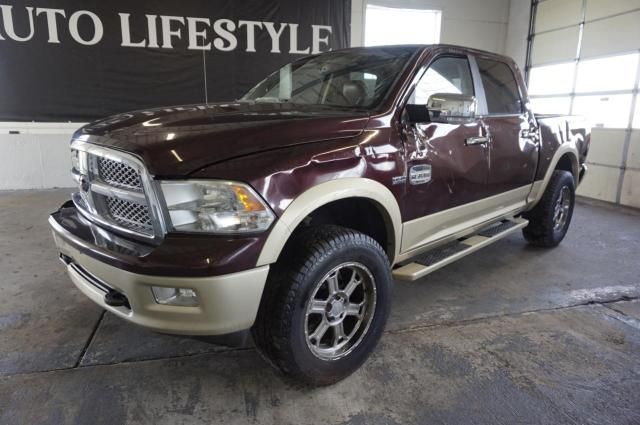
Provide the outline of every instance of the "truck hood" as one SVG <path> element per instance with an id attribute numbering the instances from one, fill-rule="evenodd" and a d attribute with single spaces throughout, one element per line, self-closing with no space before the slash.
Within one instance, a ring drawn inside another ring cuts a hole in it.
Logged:
<path id="1" fill-rule="evenodd" d="M 78 130 L 73 137 L 87 140 L 93 143 L 135 154 L 143 159 L 150 173 L 157 176 L 172 177 L 185 176 L 206 166 L 226 160 L 264 151 L 284 148 L 296 145 L 357 136 L 362 132 L 368 120 L 369 113 L 363 111 L 343 110 L 317 105 L 301 105 L 282 103 L 235 102 L 203 105 L 194 105 L 144 110 L 112 116 L 92 123 Z"/>

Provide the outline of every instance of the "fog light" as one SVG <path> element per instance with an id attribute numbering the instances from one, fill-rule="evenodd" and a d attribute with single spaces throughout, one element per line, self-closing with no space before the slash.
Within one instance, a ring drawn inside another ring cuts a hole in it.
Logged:
<path id="1" fill-rule="evenodd" d="M 176 288 L 151 286 L 151 288 L 155 299 L 158 304 L 166 305 L 183 306 L 193 307 L 198 305 L 198 302 L 196 293 L 193 289 L 187 288 Z"/>

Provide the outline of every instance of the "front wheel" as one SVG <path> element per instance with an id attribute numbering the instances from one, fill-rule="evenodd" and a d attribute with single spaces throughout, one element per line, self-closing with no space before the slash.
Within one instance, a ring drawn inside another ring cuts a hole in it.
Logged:
<path id="1" fill-rule="evenodd" d="M 555 170 L 544 193 L 538 204 L 530 211 L 522 215 L 529 220 L 529 225 L 523 229 L 523 234 L 526 240 L 534 246 L 549 247 L 557 246 L 564 238 L 568 230 L 574 209 L 575 197 L 575 183 L 572 173 L 561 170 Z"/>
<path id="2" fill-rule="evenodd" d="M 315 385 L 328 385 L 341 380 L 356 370 L 369 356 L 382 334 L 390 309 L 392 281 L 389 263 L 385 253 L 378 243 L 368 236 L 353 230 L 335 226 L 323 226 L 302 230 L 288 247 L 272 270 L 253 331 L 254 339 L 259 350 L 276 367 L 299 382 Z"/>

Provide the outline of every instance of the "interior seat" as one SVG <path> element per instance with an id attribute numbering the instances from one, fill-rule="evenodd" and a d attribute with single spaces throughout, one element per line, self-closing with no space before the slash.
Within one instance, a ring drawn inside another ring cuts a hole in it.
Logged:
<path id="1" fill-rule="evenodd" d="M 344 98 L 348 101 L 350 106 L 358 106 L 363 105 L 365 101 L 367 96 L 365 85 L 362 81 L 348 81 L 343 84 L 342 91 Z"/>

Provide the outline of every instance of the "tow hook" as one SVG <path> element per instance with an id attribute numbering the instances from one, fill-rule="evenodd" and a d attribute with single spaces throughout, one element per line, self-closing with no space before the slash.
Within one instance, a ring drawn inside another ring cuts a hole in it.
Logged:
<path id="1" fill-rule="evenodd" d="M 105 294 L 104 299 L 105 303 L 110 306 L 115 307 L 125 307 L 130 308 L 129 302 L 126 296 L 114 290 L 111 290 Z"/>

